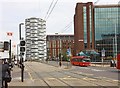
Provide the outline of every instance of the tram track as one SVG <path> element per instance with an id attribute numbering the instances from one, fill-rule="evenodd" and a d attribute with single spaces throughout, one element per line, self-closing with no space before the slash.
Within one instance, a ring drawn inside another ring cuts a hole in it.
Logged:
<path id="1" fill-rule="evenodd" d="M 49 88 L 51 88 L 49 84 L 36 72 L 34 68 L 33 70 L 28 64 L 27 67 L 29 67 L 30 70 L 35 73 L 37 77 L 41 79 L 48 87 Z"/>
<path id="2" fill-rule="evenodd" d="M 38 70 L 36 71 L 40 70 L 38 69 L 35 70 L 35 67 L 33 70 L 33 66 L 31 69 L 31 67 L 27 65 L 31 71 L 35 73 L 36 75 L 36 77 L 37 75 L 39 79 L 40 78 L 48 87 L 49 88 L 53 88 L 48 84 L 50 83 L 48 83 L 44 80 L 42 76 L 40 76 L 40 74 L 35 71 Z M 56 77 L 48 72 L 47 73 L 47 74 L 53 77 L 63 83 L 70 88 L 75 88 L 73 87 L 64 81 Z"/>
<path id="3" fill-rule="evenodd" d="M 80 78 L 74 76 L 65 72 L 63 72 L 59 71 L 59 73 L 65 74 L 71 77 L 71 78 L 75 78 L 79 80 L 81 80 L 88 83 L 93 84 L 96 86 L 99 86 L 101 88 L 109 88 L 102 85 L 98 84 L 88 80 L 84 80 Z M 89 79 L 93 79 L 94 78 L 88 77 Z M 83 78 L 87 77 L 82 75 L 80 75 L 84 77 Z M 77 75 L 79 74 L 74 74 Z M 71 71 L 70 73 L 72 73 Z"/>
<path id="4" fill-rule="evenodd" d="M 81 75 L 88 78 L 89 80 L 89 78 L 95 80 L 93 79 L 102 81 L 107 82 L 112 84 L 116 83 L 115 82 L 108 79 L 102 79 L 107 77 L 95 77 L 87 75 L 76 73 L 69 70 L 69 72 L 77 75 Z M 101 86 L 103 88 L 109 88 L 106 86 L 104 86 L 93 82 L 93 84 L 98 85 L 96 86 Z M 73 77 L 79 79 L 77 77 L 71 76 Z M 89 83 L 92 83 L 90 80 Z M 59 72 L 61 72 L 60 70 Z M 49 65 L 50 65 L 50 64 L 49 63 Z M 52 66 L 53 66 L 53 65 L 52 64 Z M 62 73 L 63 73 L 63 72 L 62 71 Z M 88 82 L 88 81 L 87 80 L 87 82 Z M 109 86 L 109 85 L 108 84 L 108 86 Z"/>
<path id="5" fill-rule="evenodd" d="M 90 79 L 100 80 L 100 81 L 104 79 L 96 78 L 91 76 L 89 76 L 82 74 L 76 73 L 72 71 L 68 70 L 70 71 L 68 72 L 64 70 L 65 71 L 61 70 L 63 71 L 55 70 L 56 73 L 57 71 L 57 74 L 64 75 L 67 77 L 67 76 L 71 76 L 69 77 L 74 78 L 79 80 L 81 79 L 77 77 L 79 76 L 83 76 L 84 79 L 86 77 Z M 35 73 L 37 77 L 38 76 L 41 80 L 43 80 L 44 83 L 50 88 L 51 88 L 51 87 L 47 81 L 46 83 L 46 80 L 40 75 L 41 73 L 36 72 L 40 69 L 38 68 L 33 68 L 32 66 L 32 68 L 29 66 L 28 66 L 30 70 L 31 68 L 31 71 Z M 57 80 L 58 80 L 67 86 L 69 86 L 71 88 L 75 88 L 69 84 L 64 80 L 60 78 L 59 78 L 53 74 L 55 72 L 53 70 L 53 73 L 51 72 L 47 72 L 45 73 L 52 77 L 56 79 Z M 99 86 L 101 88 L 110 88 L 108 86 L 104 86 L 98 83 L 95 83 L 90 80 L 86 80 L 82 79 L 81 80 L 86 82 L 87 83 L 96 85 L 94 86 Z M 71 74 L 74 74 L 78 76 L 74 76 Z M 112 83 L 114 82 L 109 82 Z M 106 82 L 108 82 L 107 80 Z M 106 80 L 104 80 L 104 81 L 105 81 Z"/>
<path id="6" fill-rule="evenodd" d="M 90 76 L 89 76 L 82 74 L 78 74 L 74 72 L 69 71 L 69 73 L 71 73 L 79 76 L 83 76 L 84 79 L 85 77 L 89 79 L 98 80 L 108 82 L 112 84 L 113 83 L 115 82 L 108 81 L 98 78 Z M 85 81 L 89 83 L 90 83 L 94 84 L 103 88 L 110 88 L 108 87 L 109 85 L 108 86 L 104 86 L 98 83 L 95 83 L 90 80 L 91 81 L 87 80 L 83 80 Z M 68 75 L 77 79 L 79 79 L 79 78 L 71 75 L 65 72 L 62 72 L 63 73 Z M 59 71 L 60 72 L 61 74 L 61 71 Z"/>
<path id="7" fill-rule="evenodd" d="M 74 73 L 72 74 L 80 75 L 90 78 L 98 80 L 101 80 L 102 82 L 102 80 L 106 82 L 113 83 L 115 82 L 110 80 L 109 79 L 109 78 L 105 80 L 102 79 L 107 77 L 95 77 L 83 74 L 76 73 L 69 70 L 69 72 Z M 47 65 L 50 65 L 56 67 L 56 66 L 49 64 Z"/>

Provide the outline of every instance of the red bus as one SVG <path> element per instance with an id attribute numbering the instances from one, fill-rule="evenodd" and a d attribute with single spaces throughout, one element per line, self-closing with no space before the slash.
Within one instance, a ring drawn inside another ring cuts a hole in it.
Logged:
<path id="1" fill-rule="evenodd" d="M 119 69 L 120 69 L 120 54 L 117 55 L 117 59 L 116 68 Z"/>
<path id="2" fill-rule="evenodd" d="M 91 62 L 90 63 L 90 58 L 89 57 L 81 56 L 74 56 L 73 58 L 72 56 L 71 63 L 72 65 L 85 66 L 90 66 Z"/>

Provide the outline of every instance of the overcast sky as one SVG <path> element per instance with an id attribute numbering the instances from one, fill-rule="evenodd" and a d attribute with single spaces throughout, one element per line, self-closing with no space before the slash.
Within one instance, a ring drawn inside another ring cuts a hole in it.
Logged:
<path id="1" fill-rule="evenodd" d="M 21 22 L 24 23 L 26 18 L 35 17 L 42 18 L 43 20 L 45 16 L 52 1 L 53 0 L 0 0 L 0 41 L 3 40 L 9 39 L 6 33 L 7 32 L 13 32 L 13 36 L 11 38 L 14 44 L 16 44 L 19 40 L 19 33 L 18 29 L 19 25 Z M 46 30 L 47 34 L 56 33 L 68 33 L 72 34 L 74 33 L 73 22 L 73 18 L 75 11 L 75 7 L 77 2 L 86 2 L 91 1 L 95 2 L 98 0 L 58 0 L 58 1 L 53 11 L 48 19 L 46 23 Z M 118 3 L 119 0 L 99 0 L 97 4 L 113 4 Z M 69 24 L 70 28 L 65 31 L 64 32 L 65 26 Z M 22 35 L 24 35 L 24 26 L 22 26 Z M 57 0 L 54 0 L 54 4 L 56 1 Z"/>

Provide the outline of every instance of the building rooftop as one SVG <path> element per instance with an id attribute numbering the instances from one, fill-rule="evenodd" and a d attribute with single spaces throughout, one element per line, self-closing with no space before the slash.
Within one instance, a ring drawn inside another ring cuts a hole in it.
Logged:
<path id="1" fill-rule="evenodd" d="M 98 5 L 116 5 L 120 4 L 120 1 L 118 0 L 99 0 L 93 4 Z"/>

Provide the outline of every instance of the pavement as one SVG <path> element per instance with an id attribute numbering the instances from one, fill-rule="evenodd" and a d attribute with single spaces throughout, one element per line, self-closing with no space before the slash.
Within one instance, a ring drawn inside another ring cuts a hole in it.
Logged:
<path id="1" fill-rule="evenodd" d="M 24 82 L 21 81 L 21 70 L 18 66 L 14 66 L 13 69 L 12 73 L 11 71 L 12 75 L 12 80 L 9 84 L 8 82 L 9 88 L 17 87 L 16 88 L 20 87 L 24 88 L 23 87 L 27 88 L 25 87 L 36 86 L 37 86 L 32 79 L 30 72 L 29 71 L 28 72 L 29 68 L 26 62 L 25 63 L 24 76 Z M 65 66 L 63 66 L 59 67 L 46 65 L 45 63 L 40 63 L 41 66 L 44 70 L 44 67 L 47 71 L 46 66 L 50 66 L 49 67 L 48 69 L 61 70 L 65 70 L 69 69 Z"/>
<path id="2" fill-rule="evenodd" d="M 21 82 L 21 69 L 19 67 L 15 66 L 14 67 L 12 73 L 12 80 L 9 84 L 8 82 L 9 88 L 17 87 L 16 88 L 20 87 L 24 88 L 23 87 L 27 88 L 25 87 L 29 86 L 27 87 L 32 86 L 36 86 L 36 84 L 34 84 L 33 79 L 32 81 L 31 76 L 28 70 L 29 68 L 27 64 L 29 62 L 25 62 L 24 78 L 24 82 Z M 48 70 L 49 69 L 58 70 L 65 70 L 74 69 L 75 66 L 70 66 L 72 65 L 69 66 L 65 66 L 63 64 L 60 68 L 59 65 L 54 66 L 50 65 L 50 62 L 49 65 L 47 65 L 44 63 L 40 63 L 42 68 L 44 69 L 45 66 L 49 66 Z M 91 64 L 91 66 L 107 67 L 111 67 L 108 65 L 103 65 Z"/>

